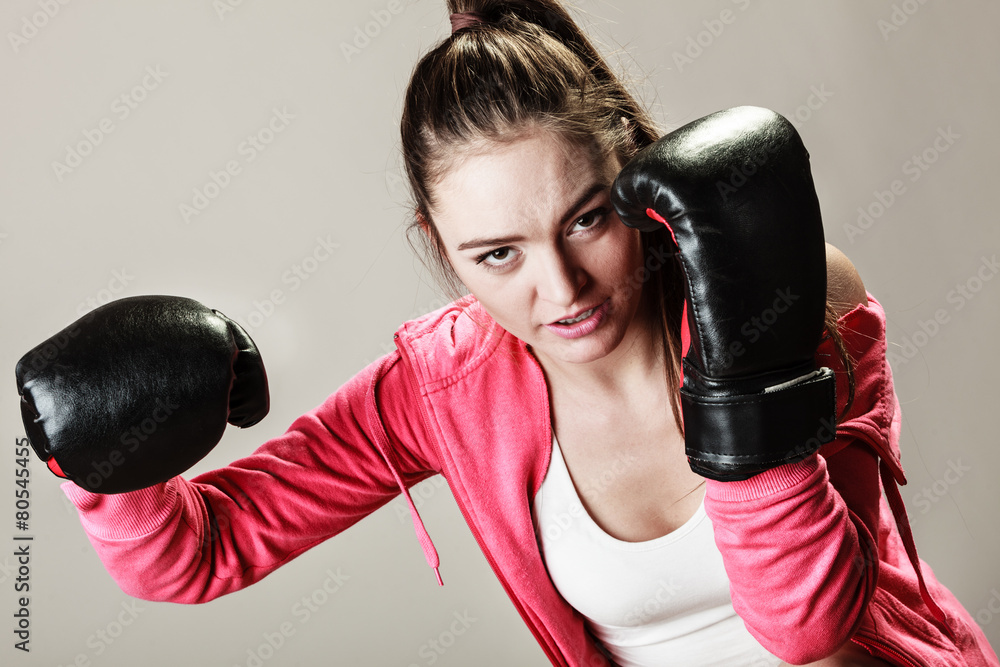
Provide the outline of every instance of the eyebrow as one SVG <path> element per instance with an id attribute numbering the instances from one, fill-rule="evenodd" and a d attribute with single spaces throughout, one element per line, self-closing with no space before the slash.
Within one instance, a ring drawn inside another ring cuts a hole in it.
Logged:
<path id="1" fill-rule="evenodd" d="M 509 236 L 475 238 L 468 241 L 464 242 L 457 247 L 457 251 L 490 246 L 501 246 L 522 241 L 526 238 L 522 235 L 507 235 Z M 573 205 L 560 224 L 561 226 L 568 222 L 576 213 L 585 204 L 597 194 L 603 191 L 610 189 L 611 185 L 602 183 L 596 183 L 589 188 Z"/>

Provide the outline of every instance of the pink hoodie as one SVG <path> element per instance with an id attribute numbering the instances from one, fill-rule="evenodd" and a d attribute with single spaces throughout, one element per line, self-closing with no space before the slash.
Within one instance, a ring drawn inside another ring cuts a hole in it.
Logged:
<path id="1" fill-rule="evenodd" d="M 398 349 L 364 368 L 315 409 L 296 419 L 284 434 L 265 443 L 250 456 L 189 480 L 179 477 L 151 488 L 119 495 L 96 495 L 67 482 L 62 488 L 79 510 L 82 524 L 109 573 L 127 594 L 149 600 L 202 603 L 252 584 L 311 547 L 339 533 L 404 492 L 428 563 L 438 572 L 438 555 L 409 497 L 408 487 L 438 472 L 444 475 L 472 532 L 509 596 L 553 664 L 594 667 L 610 663 L 584 626 L 582 617 L 560 597 L 547 575 L 534 530 L 530 506 L 550 463 L 552 437 L 547 388 L 542 371 L 527 345 L 498 326 L 471 295 L 401 326 L 395 336 Z M 705 503 L 729 577 L 734 608 L 765 649 L 791 664 L 824 658 L 849 639 L 896 665 L 1000 665 L 980 628 L 916 553 L 896 483 L 905 483 L 899 460 L 900 413 L 887 360 L 882 306 L 869 294 L 869 302 L 840 318 L 846 343 L 858 365 L 854 407 L 821 453 L 739 482 L 707 482 Z M 829 340 L 818 349 L 817 361 L 839 371 L 841 367 Z M 837 398 L 843 407 L 847 384 L 840 372 Z"/>

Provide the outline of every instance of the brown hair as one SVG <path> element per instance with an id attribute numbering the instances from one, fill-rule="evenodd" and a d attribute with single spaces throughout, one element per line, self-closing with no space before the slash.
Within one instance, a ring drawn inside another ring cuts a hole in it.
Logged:
<path id="1" fill-rule="evenodd" d="M 447 253 L 429 212 L 435 205 L 432 187 L 461 156 L 520 138 L 530 127 L 550 130 L 571 144 L 586 148 L 597 164 L 615 155 L 623 165 L 641 148 L 656 141 L 662 134 L 559 2 L 552 0 L 447 0 L 450 13 L 476 12 L 483 21 L 469 22 L 427 53 L 416 65 L 405 94 L 401 125 L 402 154 L 413 199 L 414 216 L 407 228 L 407 239 L 452 300 L 468 293 L 447 258 Z M 683 430 L 679 403 L 681 314 L 684 295 L 679 261 L 658 261 L 675 248 L 666 226 L 656 231 L 640 234 L 645 261 L 630 284 L 641 291 L 643 311 L 653 313 L 666 359 L 666 379 L 672 390 L 671 407 L 677 427 Z M 826 325 L 837 343 L 836 316 L 828 304 Z"/>

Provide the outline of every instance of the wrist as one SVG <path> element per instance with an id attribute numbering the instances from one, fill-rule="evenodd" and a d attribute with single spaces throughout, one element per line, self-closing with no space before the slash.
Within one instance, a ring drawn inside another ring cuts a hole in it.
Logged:
<path id="1" fill-rule="evenodd" d="M 162 525 L 173 511 L 177 494 L 175 478 L 143 489 L 117 494 L 98 494 L 90 492 L 71 482 L 66 482 L 61 485 L 62 490 L 79 511 L 81 523 L 89 536 L 105 540 L 120 540 L 138 537 L 151 533 Z"/>
<path id="2" fill-rule="evenodd" d="M 816 371 L 757 393 L 734 393 L 727 395 L 705 395 L 692 392 L 687 385 L 681 389 L 686 451 L 692 470 L 705 477 L 721 481 L 738 481 L 781 465 L 802 460 L 833 439 L 836 431 L 836 380 L 833 372 L 825 367 Z"/>
<path id="3" fill-rule="evenodd" d="M 706 486 L 706 497 L 716 502 L 746 502 L 774 496 L 797 486 L 816 475 L 821 473 L 825 467 L 818 454 L 813 454 L 800 461 L 789 463 L 764 471 L 744 480 L 730 481 L 722 483 L 718 480 L 708 480 Z"/>

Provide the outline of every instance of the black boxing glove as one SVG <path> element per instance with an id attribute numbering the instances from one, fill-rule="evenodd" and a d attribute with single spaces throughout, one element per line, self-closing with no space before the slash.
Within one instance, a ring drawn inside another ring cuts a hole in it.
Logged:
<path id="1" fill-rule="evenodd" d="M 804 459 L 834 437 L 830 425 L 836 423 L 835 376 L 829 368 L 817 368 L 814 359 L 824 327 L 826 296 L 826 251 L 820 209 L 809 166 L 809 156 L 793 126 L 778 113 L 757 107 L 739 107 L 714 113 L 677 129 L 639 152 L 618 175 L 612 189 L 612 202 L 624 224 L 648 232 L 665 223 L 673 236 L 685 281 L 686 317 L 691 341 L 683 362 L 682 404 L 686 452 L 692 470 L 705 477 L 722 481 L 741 480 L 780 465 Z"/>
<path id="2" fill-rule="evenodd" d="M 269 411 L 269 397 L 266 373 L 256 345 L 237 323 L 191 299 L 171 296 L 141 296 L 117 300 L 97 308 L 25 354 L 15 366 L 23 424 L 34 452 L 56 474 L 91 492 L 113 494 L 149 487 L 184 472 L 204 457 L 220 441 L 227 422 L 243 428 L 257 424 Z"/>

